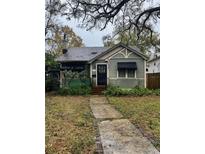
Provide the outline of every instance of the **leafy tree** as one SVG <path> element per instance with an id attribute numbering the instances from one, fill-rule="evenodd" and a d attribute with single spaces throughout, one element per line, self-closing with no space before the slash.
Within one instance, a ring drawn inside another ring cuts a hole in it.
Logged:
<path id="1" fill-rule="evenodd" d="M 82 39 L 73 32 L 72 28 L 71 28 L 67 26 L 64 26 L 59 28 L 54 32 L 53 39 L 48 41 L 47 42 L 48 47 L 47 49 L 48 51 L 53 53 L 54 52 L 58 55 L 62 53 L 62 49 L 66 47 L 80 47 L 84 46 Z"/>
<path id="2" fill-rule="evenodd" d="M 46 0 L 45 7 L 45 39 L 46 49 L 45 62 L 46 66 L 55 67 L 57 67 L 57 63 L 55 61 L 56 56 L 57 56 L 62 53 L 62 50 L 65 46 L 70 47 L 78 47 L 83 46 L 82 39 L 74 33 L 72 29 L 71 28 L 67 26 L 63 26 L 60 21 L 60 20 L 65 12 L 68 8 L 66 3 L 61 1 L 62 0 Z M 64 34 L 65 36 L 66 34 L 67 38 L 66 42 L 63 42 L 64 38 Z M 67 19 L 71 19 L 68 16 L 67 14 Z"/>
<path id="3" fill-rule="evenodd" d="M 114 37 L 112 37 L 109 35 L 107 35 L 102 38 L 104 46 L 112 46 L 117 43 L 121 42 L 130 46 L 137 46 L 140 50 L 141 52 L 146 53 L 150 51 L 151 50 L 155 52 L 159 52 L 160 50 L 160 43 L 159 34 L 153 32 L 152 39 L 149 38 L 145 32 L 143 32 L 143 34 L 138 40 L 134 33 L 123 32 Z"/>
<path id="4" fill-rule="evenodd" d="M 61 25 L 59 21 L 59 17 L 63 15 L 62 14 L 65 12 L 66 8 L 67 10 L 66 3 L 62 3 L 61 0 L 46 0 L 45 3 L 45 37 L 46 41 L 48 40 L 52 40 L 53 35 L 54 33 Z"/>
<path id="5" fill-rule="evenodd" d="M 102 37 L 103 43 L 105 47 L 109 47 L 115 45 L 115 39 L 114 41 L 112 37 L 111 36 L 111 35 L 107 34 L 109 35 L 106 35 Z"/>
<path id="6" fill-rule="evenodd" d="M 58 63 L 55 61 L 56 55 L 57 54 L 52 53 L 45 53 L 45 65 L 50 68 L 55 69 L 59 68 L 58 67 Z"/>

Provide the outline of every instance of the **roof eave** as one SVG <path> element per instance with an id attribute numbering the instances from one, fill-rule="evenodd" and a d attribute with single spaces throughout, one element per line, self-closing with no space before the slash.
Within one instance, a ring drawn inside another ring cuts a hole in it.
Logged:
<path id="1" fill-rule="evenodd" d="M 56 60 L 56 61 L 61 63 L 64 62 L 88 62 L 90 60 Z"/>
<path id="2" fill-rule="evenodd" d="M 160 57 L 159 57 L 146 61 L 149 62 L 150 62 L 160 59 Z"/>
<path id="3" fill-rule="evenodd" d="M 104 52 L 100 54 L 87 62 L 90 63 L 91 63 L 102 56 L 106 54 L 110 51 L 120 46 L 121 46 L 130 50 L 139 55 L 145 60 L 146 60 L 146 61 L 150 58 L 142 53 L 141 52 L 129 47 L 130 46 L 126 46 L 126 45 L 122 43 L 119 43 L 117 44 L 112 47 L 108 49 Z"/>

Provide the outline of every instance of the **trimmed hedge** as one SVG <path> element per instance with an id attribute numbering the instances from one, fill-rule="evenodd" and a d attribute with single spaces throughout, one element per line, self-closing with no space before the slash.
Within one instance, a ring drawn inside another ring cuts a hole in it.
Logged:
<path id="1" fill-rule="evenodd" d="M 157 95 L 158 97 L 160 94 L 160 89 L 152 90 L 146 88 L 142 88 L 138 87 L 130 89 L 123 89 L 119 87 L 114 86 L 110 86 L 103 92 L 105 95 L 114 96 L 124 96 L 128 95 L 139 96 Z"/>

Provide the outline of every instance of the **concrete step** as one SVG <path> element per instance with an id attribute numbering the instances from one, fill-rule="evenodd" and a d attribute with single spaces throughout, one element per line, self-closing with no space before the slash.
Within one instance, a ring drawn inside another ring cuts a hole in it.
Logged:
<path id="1" fill-rule="evenodd" d="M 96 87 L 92 87 L 92 89 L 91 94 L 96 95 L 101 95 L 102 94 L 102 90 L 103 91 L 107 88 L 104 86 L 98 86 Z"/>

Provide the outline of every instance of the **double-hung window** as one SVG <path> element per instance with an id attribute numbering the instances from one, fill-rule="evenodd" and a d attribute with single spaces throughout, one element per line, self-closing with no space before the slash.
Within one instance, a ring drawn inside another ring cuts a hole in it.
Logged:
<path id="1" fill-rule="evenodd" d="M 135 78 L 136 68 L 137 70 L 136 62 L 118 62 L 118 77 L 121 78 Z"/>
<path id="2" fill-rule="evenodd" d="M 118 70 L 118 77 L 124 77 L 125 79 L 126 75 L 126 70 L 124 69 L 120 69 L 122 70 Z"/>
<path id="3" fill-rule="evenodd" d="M 134 78 L 135 76 L 135 70 L 133 69 L 129 70 L 127 70 L 127 77 L 130 78 Z"/>

